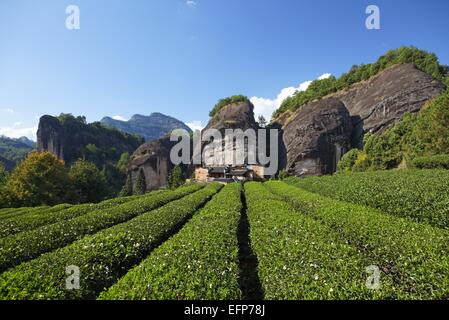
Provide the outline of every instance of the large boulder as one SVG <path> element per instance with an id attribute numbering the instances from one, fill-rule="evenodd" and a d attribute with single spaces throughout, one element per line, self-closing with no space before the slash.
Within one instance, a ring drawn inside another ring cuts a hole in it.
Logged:
<path id="1" fill-rule="evenodd" d="M 169 138 L 163 138 L 161 139 L 148 142 L 142 145 L 132 154 L 130 162 L 128 166 L 128 171 L 134 186 L 136 182 L 141 168 L 144 171 L 147 191 L 167 187 L 168 185 L 168 177 L 172 167 L 170 159 L 170 151 L 172 144 Z"/>
<path id="2" fill-rule="evenodd" d="M 214 129 L 219 131 L 224 139 L 226 129 L 240 129 L 244 131 L 251 129 L 255 130 L 256 138 L 257 134 L 258 125 L 255 120 L 254 115 L 254 106 L 250 101 L 246 102 L 233 103 L 225 106 L 218 111 L 210 120 L 207 126 L 202 132 L 203 136 L 204 136 L 206 130 Z M 240 161 L 236 158 L 238 154 L 238 149 L 237 145 L 229 144 L 224 144 L 224 141 L 214 141 L 214 144 L 206 142 L 202 144 L 202 149 L 203 160 L 202 158 L 203 165 L 215 167 L 231 165 L 232 166 L 241 165 Z M 216 151 L 215 143 L 220 143 L 224 145 L 220 150 Z M 245 157 L 242 162 L 247 163 L 248 155 L 246 152 Z M 208 158 L 207 155 L 214 155 Z M 251 147 L 247 150 L 251 151 Z"/>
<path id="3" fill-rule="evenodd" d="M 345 106 L 340 100 L 333 98 L 329 98 L 307 104 L 301 107 L 294 117 L 283 127 L 283 142 L 285 147 L 287 159 L 286 164 L 287 170 L 294 174 L 299 176 L 308 175 L 318 175 L 331 173 L 336 171 L 337 164 L 343 154 L 351 148 L 351 136 L 353 127 L 351 117 Z"/>
<path id="4" fill-rule="evenodd" d="M 38 151 L 47 151 L 55 155 L 60 159 L 65 160 L 64 149 L 66 138 L 64 130 L 62 125 L 56 117 L 45 115 L 40 118 L 37 134 L 37 147 Z"/>
<path id="5" fill-rule="evenodd" d="M 244 130 L 251 129 L 257 129 L 258 127 L 254 117 L 254 107 L 252 103 L 248 102 L 240 102 L 238 103 L 230 104 L 220 109 L 210 120 L 208 124 L 204 130 L 211 129 L 216 129 L 224 132 L 225 129 L 240 129 Z"/>
<path id="6" fill-rule="evenodd" d="M 356 147 L 363 148 L 363 137 L 366 132 L 378 133 L 401 120 L 405 113 L 411 113 L 419 111 L 425 103 L 441 94 L 445 89 L 445 85 L 431 76 L 419 70 L 413 64 L 404 64 L 391 67 L 365 81 L 353 85 L 349 88 L 302 106 L 296 112 L 288 111 L 278 117 L 273 125 L 281 129 L 283 133 L 280 149 L 281 161 L 285 152 L 286 156 L 281 164 L 290 172 L 296 175 L 318 175 L 336 172 L 338 161 L 342 155 L 350 149 Z"/>

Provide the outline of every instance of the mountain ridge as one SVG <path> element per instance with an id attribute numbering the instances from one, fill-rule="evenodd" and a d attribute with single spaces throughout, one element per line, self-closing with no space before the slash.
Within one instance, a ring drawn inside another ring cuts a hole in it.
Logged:
<path id="1" fill-rule="evenodd" d="M 99 122 L 106 126 L 113 127 L 122 131 L 129 133 L 137 134 L 145 138 L 146 141 L 157 140 L 169 134 L 176 129 L 183 129 L 189 132 L 193 131 L 183 122 L 173 117 L 158 112 L 154 112 L 147 116 L 140 114 L 134 114 L 130 119 L 126 121 L 114 119 L 110 117 L 104 117 Z"/>

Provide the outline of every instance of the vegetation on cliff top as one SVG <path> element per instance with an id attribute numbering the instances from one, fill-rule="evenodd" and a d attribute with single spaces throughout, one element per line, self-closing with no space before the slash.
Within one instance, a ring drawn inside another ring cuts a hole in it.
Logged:
<path id="1" fill-rule="evenodd" d="M 301 106 L 314 100 L 347 88 L 353 84 L 365 80 L 394 65 L 401 64 L 412 63 L 420 70 L 443 82 L 449 86 L 449 67 L 440 64 L 438 58 L 435 54 L 412 47 L 402 47 L 395 50 L 388 51 L 385 55 L 381 56 L 375 63 L 358 65 L 353 66 L 350 71 L 337 78 L 333 76 L 326 79 L 318 80 L 313 81 L 307 90 L 295 93 L 292 97 L 285 99 L 281 106 L 273 114 L 273 119 L 275 119 L 283 113 L 287 111 L 295 111 Z"/>
<path id="2" fill-rule="evenodd" d="M 208 116 L 212 117 L 216 114 L 224 107 L 231 104 L 240 103 L 251 103 L 247 96 L 241 95 L 236 95 L 226 98 L 220 99 L 219 101 L 210 112 Z"/>

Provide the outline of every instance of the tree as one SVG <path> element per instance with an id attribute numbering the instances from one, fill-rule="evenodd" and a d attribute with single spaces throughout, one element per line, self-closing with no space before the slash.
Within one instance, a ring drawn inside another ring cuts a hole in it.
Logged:
<path id="1" fill-rule="evenodd" d="M 135 194 L 140 195 L 141 195 L 145 194 L 146 190 L 146 180 L 144 172 L 142 168 L 139 171 L 137 180 L 135 188 Z"/>
<path id="2" fill-rule="evenodd" d="M 130 160 L 130 156 L 128 152 L 124 152 L 126 153 L 122 153 L 118 162 L 117 163 L 117 167 L 121 173 L 126 174 L 128 164 Z"/>
<path id="3" fill-rule="evenodd" d="M 348 172 L 352 170 L 355 163 L 361 151 L 357 149 L 353 149 L 348 152 L 342 156 L 342 157 L 338 163 L 338 171 L 341 172 Z"/>
<path id="4" fill-rule="evenodd" d="M 284 169 L 280 171 L 279 174 L 279 179 L 282 180 L 283 180 L 289 177 L 290 176 L 287 170 Z"/>
<path id="5" fill-rule="evenodd" d="M 54 155 L 48 152 L 31 152 L 24 161 L 21 162 L 11 174 L 7 182 L 6 187 L 10 195 L 13 206 L 25 206 L 54 205 L 67 201 L 67 191 L 70 187 L 70 181 L 67 169 L 66 169 L 62 160 L 58 160 Z"/>
<path id="6" fill-rule="evenodd" d="M 0 186 L 3 186 L 6 182 L 8 177 L 8 173 L 5 168 L 3 164 L 1 162 L 0 165 Z"/>
<path id="7" fill-rule="evenodd" d="M 69 175 L 73 189 L 73 199 L 75 203 L 99 202 L 104 198 L 106 187 L 105 178 L 97 167 L 92 163 L 82 159 L 75 162 L 70 169 Z"/>
<path id="8" fill-rule="evenodd" d="M 124 186 L 123 187 L 120 193 L 120 196 L 124 197 L 126 196 L 130 196 L 133 194 L 133 190 L 132 181 L 131 175 L 128 175 Z"/>
<path id="9" fill-rule="evenodd" d="M 258 123 L 261 128 L 265 128 L 267 124 L 267 122 L 264 116 L 262 115 L 261 114 L 258 118 Z"/>
<path id="10" fill-rule="evenodd" d="M 126 178 L 124 174 L 120 172 L 120 170 L 114 165 L 109 163 L 105 163 L 100 173 L 104 176 L 106 183 L 106 197 L 116 197 L 121 190 L 125 182 Z"/>
<path id="11" fill-rule="evenodd" d="M 226 106 L 231 104 L 244 103 L 249 103 L 251 104 L 250 100 L 245 96 L 243 95 L 235 95 L 233 96 L 221 99 L 218 102 L 210 112 L 209 115 L 211 117 L 215 116 L 222 108 Z"/>
<path id="12" fill-rule="evenodd" d="M 183 175 L 181 167 L 178 165 L 176 165 L 173 169 L 170 175 L 169 180 L 169 187 L 174 189 L 184 184 L 185 180 Z"/>
<path id="13" fill-rule="evenodd" d="M 5 207 L 9 207 L 11 202 L 10 195 L 5 185 L 6 185 L 8 174 L 6 170 L 3 165 L 3 164 L 0 163 L 0 207 L 4 208 Z"/>

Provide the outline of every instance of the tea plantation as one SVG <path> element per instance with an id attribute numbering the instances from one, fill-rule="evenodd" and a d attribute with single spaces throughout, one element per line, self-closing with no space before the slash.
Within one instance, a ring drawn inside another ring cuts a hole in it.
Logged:
<path id="1" fill-rule="evenodd" d="M 283 181 L 253 182 L 223 185 L 218 183 L 185 185 L 177 189 L 152 192 L 145 195 L 112 199 L 98 204 L 68 205 L 0 210 L 0 299 L 100 299 L 105 300 L 142 299 L 224 299 L 228 300 L 253 299 L 295 300 L 300 299 L 449 299 L 449 172 L 434 170 L 357 173 L 305 179 L 290 178 Z"/>

